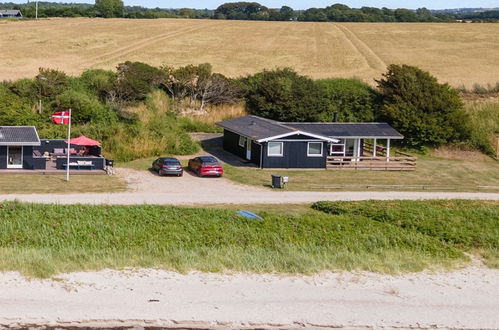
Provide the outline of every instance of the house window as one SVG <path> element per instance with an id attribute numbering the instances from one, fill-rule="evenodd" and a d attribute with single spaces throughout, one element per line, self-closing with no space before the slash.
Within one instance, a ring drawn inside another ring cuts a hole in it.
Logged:
<path id="1" fill-rule="evenodd" d="M 268 145 L 268 156 L 283 156 L 283 142 L 269 142 Z"/>
<path id="2" fill-rule="evenodd" d="M 246 139 L 244 136 L 239 136 L 239 143 L 238 143 L 240 147 L 245 147 Z"/>
<path id="3" fill-rule="evenodd" d="M 307 156 L 310 157 L 321 157 L 323 154 L 323 143 L 321 142 L 308 142 L 307 152 Z"/>

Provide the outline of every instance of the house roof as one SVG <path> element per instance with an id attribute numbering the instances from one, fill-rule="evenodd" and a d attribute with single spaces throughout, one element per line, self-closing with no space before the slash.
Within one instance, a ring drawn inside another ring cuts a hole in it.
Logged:
<path id="1" fill-rule="evenodd" d="M 14 16 L 19 15 L 21 14 L 20 10 L 12 10 L 6 9 L 8 10 L 0 10 L 0 16 Z"/>
<path id="2" fill-rule="evenodd" d="M 290 133 L 294 133 L 297 129 L 285 126 L 276 121 L 251 115 L 250 116 L 246 116 L 228 120 L 218 123 L 218 125 L 233 132 L 255 140 L 259 140 Z"/>
<path id="3" fill-rule="evenodd" d="M 0 126 L 0 146 L 6 146 L 10 145 L 21 146 L 40 146 L 40 140 L 37 132 L 35 126 Z"/>
<path id="4" fill-rule="evenodd" d="M 265 142 L 279 138 L 299 134 L 305 135 L 328 141 L 333 141 L 337 138 L 379 138 L 402 139 L 404 137 L 387 123 L 290 123 L 280 122 L 255 116 L 246 116 L 228 120 L 218 123 L 218 125 L 228 130 L 243 136 L 250 138 L 259 142 Z"/>
<path id="5" fill-rule="evenodd" d="M 403 135 L 402 135 L 387 123 L 378 122 L 358 123 L 339 123 L 336 122 L 332 123 L 283 123 L 286 125 L 297 129 L 315 134 L 338 138 L 380 138 L 403 139 Z"/>

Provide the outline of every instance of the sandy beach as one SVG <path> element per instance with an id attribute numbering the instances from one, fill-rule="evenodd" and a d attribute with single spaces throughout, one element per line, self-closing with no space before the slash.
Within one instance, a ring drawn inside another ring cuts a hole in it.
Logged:
<path id="1" fill-rule="evenodd" d="M 170 328 L 212 328 L 216 329 L 241 328 L 316 328 L 320 327 L 371 328 L 470 328 L 499 329 L 499 270 L 488 269 L 480 265 L 474 265 L 469 268 L 448 272 L 410 274 L 395 276 L 367 273 L 324 273 L 312 276 L 295 276 L 244 274 L 210 274 L 195 272 L 182 274 L 161 270 L 145 269 L 116 271 L 112 270 L 63 274 L 50 279 L 28 279 L 15 272 L 0 273 L 0 326 L 64 326 L 125 327 L 129 326 L 148 327 L 160 326 Z"/>

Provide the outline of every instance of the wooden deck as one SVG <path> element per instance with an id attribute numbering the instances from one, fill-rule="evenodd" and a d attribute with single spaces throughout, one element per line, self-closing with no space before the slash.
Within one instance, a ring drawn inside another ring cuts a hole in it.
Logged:
<path id="1" fill-rule="evenodd" d="M 373 151 L 368 144 L 364 150 L 364 154 L 369 154 L 372 156 L 363 156 L 359 157 L 347 156 L 331 156 L 327 157 L 326 168 L 330 170 L 362 170 L 385 171 L 415 171 L 417 163 L 417 158 L 411 155 L 402 152 L 394 151 L 394 157 L 387 157 L 386 150 L 380 150 L 376 151 L 376 156 L 373 156 Z"/>
<path id="2" fill-rule="evenodd" d="M 51 169 L 41 170 L 34 170 L 12 169 L 0 169 L 0 175 L 24 174 L 40 175 L 65 175 L 67 170 L 55 170 Z M 70 170 L 70 175 L 105 175 L 108 173 L 104 170 Z"/>
<path id="3" fill-rule="evenodd" d="M 65 175 L 67 170 L 61 170 L 56 168 L 56 164 L 54 160 L 48 160 L 46 163 L 46 169 L 40 170 L 15 169 L 4 169 L 0 170 L 0 175 L 18 174 L 49 175 Z M 78 170 L 70 169 L 70 175 L 105 175 L 108 173 L 104 170 Z"/>

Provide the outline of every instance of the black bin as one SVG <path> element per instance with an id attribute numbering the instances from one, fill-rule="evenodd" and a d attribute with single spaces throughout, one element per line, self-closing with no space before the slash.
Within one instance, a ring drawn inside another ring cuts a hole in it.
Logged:
<path id="1" fill-rule="evenodd" d="M 114 160 L 112 159 L 106 159 L 105 162 L 106 166 L 113 167 L 114 167 Z"/>
<path id="2" fill-rule="evenodd" d="M 272 179 L 272 187 L 275 188 L 282 188 L 281 179 L 281 177 L 282 176 L 273 174 L 271 175 Z"/>

